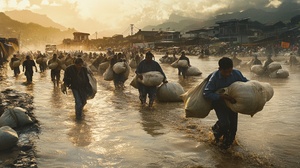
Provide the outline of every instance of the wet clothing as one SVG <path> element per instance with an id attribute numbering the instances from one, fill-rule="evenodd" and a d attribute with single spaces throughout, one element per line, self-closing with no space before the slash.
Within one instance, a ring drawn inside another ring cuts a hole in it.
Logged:
<path id="1" fill-rule="evenodd" d="M 113 71 L 113 80 L 115 88 L 123 88 L 124 86 L 125 80 L 126 82 L 125 73 L 126 71 L 122 73 L 120 73 L 118 74 Z M 126 64 L 126 60 L 124 59 L 112 58 L 110 62 L 111 67 L 118 62 L 125 62 Z"/>
<path id="2" fill-rule="evenodd" d="M 66 68 L 63 79 L 65 86 L 71 88 L 73 95 L 75 99 L 75 107 L 76 117 L 81 117 L 83 108 L 85 105 L 87 101 L 88 94 L 93 91 L 92 90 L 92 89 L 87 75 L 88 71 L 86 67 L 81 67 L 81 69 L 79 71 L 77 70 L 75 65 L 70 65 L 70 66 Z"/>
<path id="3" fill-rule="evenodd" d="M 33 69 L 33 67 L 36 67 L 36 65 L 34 61 L 29 59 L 28 59 L 24 61 L 22 65 L 23 65 L 23 72 L 25 67 L 25 74 L 27 81 L 27 83 L 32 83 Z"/>
<path id="4" fill-rule="evenodd" d="M 156 61 L 152 60 L 149 62 L 145 59 L 142 61 L 141 61 L 137 68 L 135 72 L 137 74 L 141 74 L 152 71 L 157 71 L 161 73 L 164 77 L 164 82 L 166 79 L 166 77 L 161 67 Z M 138 81 L 139 98 L 142 104 L 146 103 L 146 98 L 148 93 L 149 103 L 149 105 L 153 103 L 154 99 L 155 99 L 157 90 L 156 91 L 156 86 L 146 86 L 143 84 L 139 82 Z"/>
<path id="5" fill-rule="evenodd" d="M 223 135 L 223 143 L 230 146 L 233 142 L 234 141 L 237 129 L 238 117 L 238 113 L 234 112 L 229 108 L 227 106 L 224 100 L 220 98 L 220 95 L 216 93 L 216 91 L 222 88 L 230 86 L 233 82 L 240 81 L 244 82 L 248 81 L 248 79 L 244 77 L 240 71 L 235 69 L 234 68 L 230 76 L 226 78 L 224 78 L 221 74 L 219 70 L 213 72 L 204 90 L 203 95 L 205 98 L 212 101 L 212 106 L 216 113 L 218 120 L 213 127 L 214 134 L 216 139 L 220 139 Z"/>
<path id="6" fill-rule="evenodd" d="M 19 61 L 20 59 L 14 57 L 12 58 L 11 59 L 11 63 L 10 61 L 11 67 L 12 67 L 14 72 L 14 76 L 16 76 L 20 74 L 20 70 L 19 66 L 15 67 L 12 66 L 14 61 Z"/>
<path id="7" fill-rule="evenodd" d="M 60 80 L 61 66 L 60 67 L 59 62 L 58 65 L 55 69 L 51 69 L 50 75 L 51 73 L 51 79 L 55 86 L 55 83 L 57 83 L 57 86 Z M 48 61 L 48 65 L 49 65 L 54 62 L 58 62 L 58 61 L 58 59 L 51 59 Z"/>
<path id="8" fill-rule="evenodd" d="M 178 67 L 178 75 L 181 75 L 182 72 L 183 78 L 187 77 L 186 76 L 186 74 L 188 67 Z M 188 62 L 188 66 L 190 66 L 190 61 L 188 57 L 184 56 L 180 56 L 178 60 L 178 61 L 181 60 L 186 60 Z"/>

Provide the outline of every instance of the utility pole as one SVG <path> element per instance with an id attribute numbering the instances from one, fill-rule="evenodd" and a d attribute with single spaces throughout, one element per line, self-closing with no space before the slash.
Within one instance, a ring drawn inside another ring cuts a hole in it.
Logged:
<path id="1" fill-rule="evenodd" d="M 134 24 L 130 24 L 131 34 L 132 36 L 133 34 L 133 32 Z"/>

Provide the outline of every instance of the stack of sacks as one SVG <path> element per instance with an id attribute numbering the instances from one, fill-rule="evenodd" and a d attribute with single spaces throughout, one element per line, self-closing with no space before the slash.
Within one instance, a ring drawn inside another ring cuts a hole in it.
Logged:
<path id="1" fill-rule="evenodd" d="M 178 83 L 168 82 L 169 83 L 165 83 L 159 86 L 157 92 L 157 99 L 162 102 L 178 102 L 182 101 L 181 97 L 180 97 L 184 92 L 184 90 L 182 86 Z"/>
<path id="2" fill-rule="evenodd" d="M 270 63 L 267 67 L 267 70 L 269 74 L 269 77 L 274 78 L 287 78 L 289 76 L 289 72 L 286 70 L 282 69 L 282 67 L 280 63 L 276 62 L 274 62 Z"/>
<path id="3" fill-rule="evenodd" d="M 229 101 L 225 100 L 226 104 L 232 111 L 253 116 L 253 115 L 262 110 L 266 102 L 270 100 L 273 97 L 274 91 L 272 87 L 269 83 L 259 82 L 260 81 L 250 80 L 252 81 L 244 82 L 235 82 L 228 87 L 227 87 L 223 89 L 223 93 L 228 95 L 232 97 L 236 100 L 235 104 L 230 103 Z"/>
<path id="4" fill-rule="evenodd" d="M 187 119 L 188 117 L 199 118 L 205 118 L 209 113 L 212 108 L 211 101 L 208 100 L 204 98 L 203 93 L 205 87 L 209 79 L 210 78 L 206 78 L 203 82 L 197 85 L 196 87 L 192 88 L 185 93 L 181 95 L 182 98 L 184 102 L 184 107 Z"/>

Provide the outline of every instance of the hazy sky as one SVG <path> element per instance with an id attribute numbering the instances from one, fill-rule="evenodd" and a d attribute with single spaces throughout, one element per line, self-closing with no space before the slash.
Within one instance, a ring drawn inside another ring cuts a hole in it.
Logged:
<path id="1" fill-rule="evenodd" d="M 219 13 L 243 10 L 251 7 L 266 8 L 275 8 L 285 1 L 295 1 L 300 2 L 300 0 L 0 0 L 0 11 L 2 12 L 12 10 L 30 10 L 33 12 L 41 14 L 45 14 L 54 21 L 68 28 L 74 28 L 79 31 L 91 33 L 99 32 L 99 36 L 105 35 L 110 36 L 117 34 L 129 33 L 129 25 L 133 23 L 136 28 L 142 28 L 148 25 L 157 25 L 168 19 L 172 13 L 197 18 L 204 18 Z"/>

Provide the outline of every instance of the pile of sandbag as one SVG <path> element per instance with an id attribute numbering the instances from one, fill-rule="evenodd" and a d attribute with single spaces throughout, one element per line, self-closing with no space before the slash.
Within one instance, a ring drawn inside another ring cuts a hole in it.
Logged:
<path id="1" fill-rule="evenodd" d="M 226 100 L 225 99 L 226 104 L 232 111 L 253 116 L 256 113 L 262 110 L 266 102 L 270 100 L 273 97 L 274 91 L 272 87 L 269 83 L 259 82 L 260 81 L 250 80 L 252 81 L 244 82 L 240 82 L 240 81 L 232 83 L 230 86 L 223 89 L 223 93 L 228 95 L 232 97 L 237 101 L 233 104 Z"/>
<path id="2" fill-rule="evenodd" d="M 182 101 L 181 96 L 184 92 L 184 90 L 182 86 L 178 83 L 168 82 L 169 83 L 165 83 L 159 86 L 157 90 L 157 99 L 162 102 L 178 102 Z"/>
<path id="3" fill-rule="evenodd" d="M 17 143 L 19 138 L 17 132 L 10 127 L 8 126 L 2 126 L 4 127 L 0 127 L 0 150 L 3 150 L 8 149 L 16 145 L 17 145 Z"/>
<path id="4" fill-rule="evenodd" d="M 212 108 L 211 103 L 212 102 L 204 98 L 203 93 L 205 87 L 209 79 L 209 77 L 208 77 L 205 79 L 199 84 L 195 87 L 188 90 L 188 91 L 181 95 L 182 98 L 184 102 L 184 106 L 186 117 L 201 118 L 205 118 L 209 113 Z"/>
<path id="5" fill-rule="evenodd" d="M 281 64 L 278 62 L 271 62 L 265 69 L 263 65 L 255 65 L 251 66 L 251 69 L 249 70 L 257 75 L 261 76 L 262 75 L 266 75 L 272 78 L 287 78 L 289 76 L 289 72 L 287 70 L 283 69 L 282 68 Z"/>
<path id="6" fill-rule="evenodd" d="M 0 118 L 0 126 L 9 126 L 12 128 L 20 127 L 28 124 L 32 124 L 33 122 L 30 117 L 26 114 L 27 112 L 27 110 L 20 107 L 14 107 L 12 108 L 6 108 Z"/>

